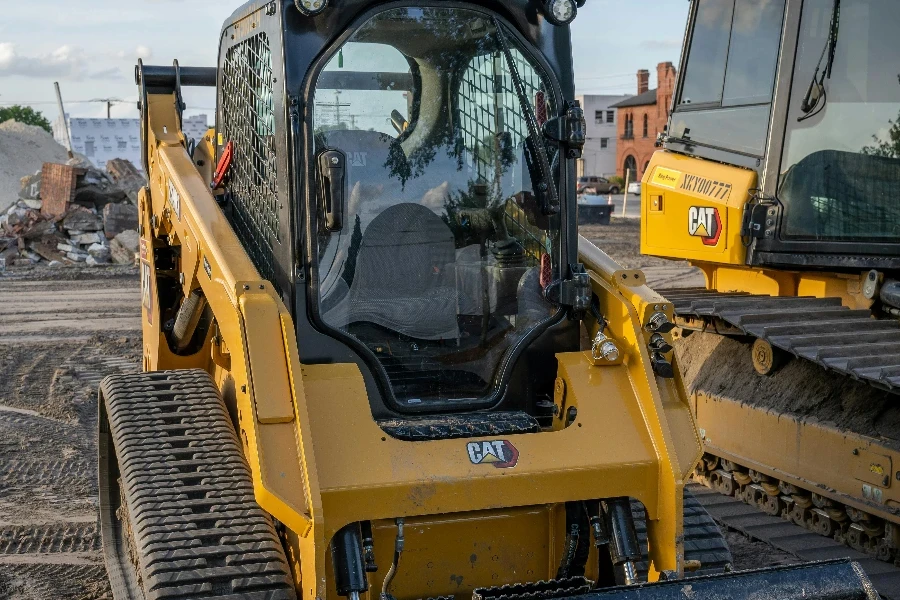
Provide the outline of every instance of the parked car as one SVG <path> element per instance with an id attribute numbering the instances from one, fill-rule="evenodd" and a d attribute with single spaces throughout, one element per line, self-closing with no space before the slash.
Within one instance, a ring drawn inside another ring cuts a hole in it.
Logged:
<path id="1" fill-rule="evenodd" d="M 641 195 L 641 181 L 637 181 L 629 183 L 627 191 L 630 194 L 637 195 Z"/>
<path id="2" fill-rule="evenodd" d="M 578 178 L 577 194 L 590 194 L 594 195 L 603 194 L 620 194 L 620 186 L 612 182 L 605 178 L 596 176 L 586 176 Z"/>

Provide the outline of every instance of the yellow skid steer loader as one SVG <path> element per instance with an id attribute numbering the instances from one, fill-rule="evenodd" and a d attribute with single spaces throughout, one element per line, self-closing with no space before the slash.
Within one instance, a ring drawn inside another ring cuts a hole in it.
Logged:
<path id="1" fill-rule="evenodd" d="M 877 596 L 855 563 L 840 561 L 753 572 L 708 574 L 685 580 L 685 568 L 702 566 L 685 554 L 683 487 L 702 452 L 690 409 L 672 361 L 673 306 L 647 288 L 641 271 L 623 269 L 577 233 L 575 164 L 584 142 L 584 115 L 574 100 L 569 25 L 579 8 L 575 0 L 523 0 L 406 2 L 283 0 L 247 3 L 223 26 L 217 69 L 138 66 L 145 171 L 150 181 L 139 197 L 144 373 L 105 379 L 100 390 L 99 458 L 102 538 L 115 598 L 289 598 L 534 600 L 560 598 L 786 598 L 873 599 Z M 181 127 L 184 86 L 217 87 L 217 125 L 200 140 L 187 139 Z"/>

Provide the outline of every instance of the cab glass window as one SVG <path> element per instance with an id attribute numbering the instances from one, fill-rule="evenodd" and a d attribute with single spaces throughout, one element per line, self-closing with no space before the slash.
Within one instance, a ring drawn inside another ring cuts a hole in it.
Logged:
<path id="1" fill-rule="evenodd" d="M 559 311 L 545 293 L 560 274 L 559 217 L 546 210 L 539 184 L 539 148 L 552 174 L 561 171 L 558 147 L 531 132 L 557 113 L 551 85 L 538 65 L 505 27 L 485 13 L 461 8 L 400 8 L 383 11 L 360 27 L 330 60 L 315 85 L 313 128 L 317 153 L 339 151 L 347 156 L 342 227 L 332 230 L 321 217 L 316 232 L 318 313 L 325 326 L 355 340 L 375 361 L 397 407 L 418 410 L 453 404 L 461 409 L 494 395 L 501 372 L 526 337 L 551 323 Z"/>
<path id="2" fill-rule="evenodd" d="M 896 41 L 900 25 L 900 4 L 895 0 L 846 0 L 842 2 L 836 28 L 832 28 L 834 0 L 806 0 L 803 7 L 797 60 L 794 75 L 778 195 L 786 210 L 782 236 L 797 239 L 848 241 L 857 240 L 900 241 L 900 124 L 900 45 Z M 821 72 L 829 67 L 828 50 L 833 43 L 834 55 L 829 77 L 823 79 L 824 93 L 817 103 L 808 102 L 804 110 L 804 101 L 818 65 Z"/>
<path id="3" fill-rule="evenodd" d="M 786 0 L 695 0 L 697 4 L 689 49 L 683 75 L 683 84 L 670 131 L 676 137 L 689 137 L 692 142 L 714 146 L 743 153 L 761 156 L 764 151 L 780 46 Z"/>

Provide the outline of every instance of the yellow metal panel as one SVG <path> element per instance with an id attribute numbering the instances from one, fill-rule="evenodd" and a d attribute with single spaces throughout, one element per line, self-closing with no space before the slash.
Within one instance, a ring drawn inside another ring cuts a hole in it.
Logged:
<path id="1" fill-rule="evenodd" d="M 245 331 L 247 352 L 250 365 L 252 393 L 255 400 L 257 418 L 261 424 L 291 422 L 294 418 L 294 410 L 291 397 L 291 387 L 288 378 L 288 369 L 283 350 L 281 321 L 278 308 L 274 301 L 268 294 L 248 293 L 240 295 L 240 306 L 246 323 L 252 324 Z"/>
<path id="2" fill-rule="evenodd" d="M 813 489 L 821 495 L 896 522 L 896 510 L 900 505 L 900 486 L 892 485 L 892 466 L 900 460 L 900 452 L 889 448 L 873 438 L 851 433 L 825 424 L 772 411 L 728 398 L 714 397 L 698 392 L 695 396 L 698 423 L 704 435 L 704 444 L 711 453 L 760 472 L 807 488 L 815 481 Z"/>
<path id="3" fill-rule="evenodd" d="M 743 208 L 751 196 L 750 190 L 756 187 L 756 172 L 664 151 L 658 151 L 651 160 L 646 183 L 642 187 L 642 228 L 641 253 L 658 256 L 730 264 L 745 264 L 746 252 L 740 236 Z"/>
<path id="4" fill-rule="evenodd" d="M 402 441 L 388 436 L 372 419 L 361 373 L 353 364 L 311 365 L 302 366 L 323 505 L 330 532 L 356 520 L 448 513 L 626 495 L 639 498 L 655 513 L 658 471 L 657 458 L 633 394 L 626 367 L 595 368 L 581 353 L 560 354 L 573 390 L 581 390 L 577 422 L 563 431 L 502 437 L 512 443 L 520 454 L 515 468 L 498 469 L 486 464 L 472 464 L 466 450 L 468 440 Z"/>

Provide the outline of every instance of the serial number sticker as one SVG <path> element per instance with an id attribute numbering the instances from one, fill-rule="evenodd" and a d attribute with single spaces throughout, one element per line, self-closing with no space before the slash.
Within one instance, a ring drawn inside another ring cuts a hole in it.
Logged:
<path id="1" fill-rule="evenodd" d="M 678 189 L 691 193 L 716 200 L 725 201 L 729 199 L 733 184 L 725 182 L 693 175 L 685 174 Z"/>
<path id="2" fill-rule="evenodd" d="M 679 171 L 662 167 L 658 167 L 655 169 L 651 184 L 672 189 L 677 188 L 683 174 Z"/>
<path id="3" fill-rule="evenodd" d="M 173 208 L 177 217 L 180 222 L 181 219 L 181 207 L 180 196 L 176 188 L 171 180 L 168 180 L 168 196 L 169 202 Z"/>

